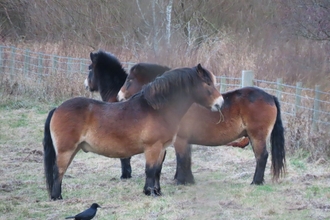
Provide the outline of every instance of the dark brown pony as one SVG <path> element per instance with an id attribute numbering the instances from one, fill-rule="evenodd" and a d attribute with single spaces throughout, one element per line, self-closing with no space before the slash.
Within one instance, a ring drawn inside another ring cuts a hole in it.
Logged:
<path id="1" fill-rule="evenodd" d="M 124 84 L 128 75 L 119 60 L 113 54 L 100 50 L 95 53 L 90 53 L 90 58 L 92 62 L 89 67 L 89 72 L 88 76 L 85 80 L 84 84 L 87 89 L 92 92 L 99 92 L 101 97 L 103 101 L 108 102 L 115 102 L 117 101 L 116 97 L 120 89 Z M 138 63 L 133 66 L 130 71 L 132 73 L 138 73 L 145 76 L 147 80 L 150 74 L 154 80 L 155 76 L 162 75 L 166 71 L 171 70 L 168 67 L 160 65 L 149 63 Z M 124 179 L 131 178 L 132 169 L 130 163 L 130 158 L 121 158 L 121 165 L 122 171 L 121 178 Z"/>
<path id="2" fill-rule="evenodd" d="M 146 160 L 146 180 L 143 192 L 147 195 L 160 195 L 161 191 L 159 182 L 162 165 L 165 155 L 165 148 L 172 143 L 179 126 L 179 122 L 191 105 L 195 102 L 214 111 L 218 111 L 223 103 L 223 98 L 214 85 L 214 75 L 199 65 L 192 68 L 181 68 L 170 71 L 146 86 L 141 91 L 126 102 L 114 103 L 109 103 L 81 97 L 71 99 L 66 101 L 57 108 L 50 111 L 45 123 L 43 146 L 44 146 L 44 162 L 46 181 L 49 194 L 52 200 L 62 199 L 61 186 L 64 174 L 77 152 L 81 150 L 115 158 L 126 158 L 136 154 L 144 153 Z"/>
<path id="3" fill-rule="evenodd" d="M 248 144 L 250 139 L 256 160 L 256 167 L 253 179 L 252 184 L 262 184 L 264 181 L 264 173 L 268 156 L 266 145 L 266 140 L 270 135 L 272 159 L 272 167 L 273 179 L 277 180 L 281 174 L 285 172 L 285 161 L 284 132 L 281 117 L 280 105 L 277 98 L 256 87 L 247 87 L 222 94 L 224 99 L 224 104 L 221 109 L 221 114 L 210 111 L 196 104 L 193 104 L 181 121 L 179 130 L 174 144 L 177 160 L 177 167 L 175 177 L 178 184 L 194 183 L 194 178 L 191 169 L 191 144 L 210 146 L 215 146 L 226 145 L 230 142 L 242 137 L 248 137 L 239 142 L 230 143 L 229 145 L 240 147 L 244 147 Z M 127 99 L 129 95 L 139 91 L 146 81 L 141 81 L 144 75 L 139 75 L 129 74 L 130 84 L 125 83 L 118 95 L 118 100 Z M 151 79 L 149 75 L 147 79 Z"/>

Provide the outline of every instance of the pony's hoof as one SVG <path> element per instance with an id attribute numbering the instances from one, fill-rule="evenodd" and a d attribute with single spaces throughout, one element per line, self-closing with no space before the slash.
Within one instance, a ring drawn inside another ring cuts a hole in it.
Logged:
<path id="1" fill-rule="evenodd" d="M 264 181 L 252 181 L 251 185 L 263 185 L 264 183 Z"/>
<path id="2" fill-rule="evenodd" d="M 148 187 L 148 188 L 144 190 L 144 194 L 148 196 L 152 196 L 154 197 L 161 196 L 162 194 L 160 189 L 156 188 L 154 188 Z"/>
<path id="3" fill-rule="evenodd" d="M 149 196 L 153 194 L 154 194 L 154 192 L 152 188 L 150 187 L 146 188 L 145 188 L 143 192 L 144 192 L 145 195 Z"/>
<path id="4" fill-rule="evenodd" d="M 125 174 L 124 176 L 124 174 L 119 178 L 122 179 L 128 179 L 132 178 L 131 174 Z"/>
<path id="5" fill-rule="evenodd" d="M 189 177 L 191 178 L 187 178 L 181 179 L 175 178 L 177 186 L 178 185 L 190 185 L 195 184 L 195 182 L 194 177 Z"/>
<path id="6" fill-rule="evenodd" d="M 162 196 L 162 194 L 161 189 L 155 188 L 154 188 L 153 192 L 154 192 L 153 196 Z"/>
<path id="7" fill-rule="evenodd" d="M 51 199 L 52 201 L 61 200 L 63 199 L 61 195 L 57 197 L 51 197 Z"/>

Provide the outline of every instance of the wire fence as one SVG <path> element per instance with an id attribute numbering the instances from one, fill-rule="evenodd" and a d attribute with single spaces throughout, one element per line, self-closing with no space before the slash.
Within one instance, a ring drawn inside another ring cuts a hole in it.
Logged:
<path id="1" fill-rule="evenodd" d="M 88 72 L 88 67 L 91 62 L 89 59 L 66 57 L 36 52 L 31 51 L 27 49 L 23 49 L 7 46 L 0 46 L 0 68 L 2 79 L 6 78 L 9 83 L 24 81 L 24 85 L 20 85 L 22 92 L 33 91 L 37 84 L 40 90 L 44 91 L 43 95 L 47 96 L 52 85 L 54 92 L 60 82 L 56 81 L 54 74 L 63 76 L 67 84 L 73 86 L 78 84 L 82 88 L 82 83 Z M 287 125 L 297 117 L 302 117 L 306 119 L 313 130 L 325 129 L 330 131 L 330 93 L 320 91 L 320 88 L 317 84 L 314 89 L 302 87 L 302 82 L 297 82 L 296 85 L 288 85 L 283 83 L 281 78 L 274 82 L 263 80 L 255 79 L 247 74 L 247 79 L 243 73 L 241 78 L 236 78 L 220 76 L 217 77 L 217 85 L 221 93 L 240 88 L 247 85 L 256 86 L 277 97 L 281 104 L 283 120 Z M 131 62 L 122 62 L 123 67 L 128 69 L 135 64 Z M 78 94 L 83 93 L 83 88 Z M 72 95 L 77 95 L 76 93 L 72 92 Z M 47 78 L 54 78 L 48 81 Z M 248 79 L 248 83 L 244 82 Z"/>

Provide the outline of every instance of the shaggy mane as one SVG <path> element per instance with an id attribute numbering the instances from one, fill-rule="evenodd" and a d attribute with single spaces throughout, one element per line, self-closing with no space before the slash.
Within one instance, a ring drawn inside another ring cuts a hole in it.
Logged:
<path id="1" fill-rule="evenodd" d="M 92 74 L 94 74 L 94 79 L 100 91 L 99 91 L 104 102 L 108 99 L 111 95 L 116 95 L 120 89 L 123 85 L 127 77 L 127 74 L 119 60 L 112 54 L 101 50 L 93 54 L 93 57 L 91 67 Z"/>
<path id="2" fill-rule="evenodd" d="M 159 109 L 166 105 L 170 100 L 171 98 L 179 93 L 183 93 L 188 94 L 190 93 L 190 87 L 194 86 L 200 78 L 197 73 L 197 66 L 192 68 L 183 68 L 171 70 L 166 72 L 162 75 L 158 77 L 152 82 L 143 87 L 142 91 L 144 98 L 151 107 L 155 109 Z M 209 80 L 212 80 L 210 74 L 207 74 Z"/>

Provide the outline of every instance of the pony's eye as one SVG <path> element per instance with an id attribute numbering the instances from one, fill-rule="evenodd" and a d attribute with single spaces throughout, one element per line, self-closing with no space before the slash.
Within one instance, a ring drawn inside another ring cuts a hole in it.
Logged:
<path id="1" fill-rule="evenodd" d="M 126 89 L 128 89 L 130 87 L 131 83 L 132 80 L 130 78 L 126 83 Z"/>

